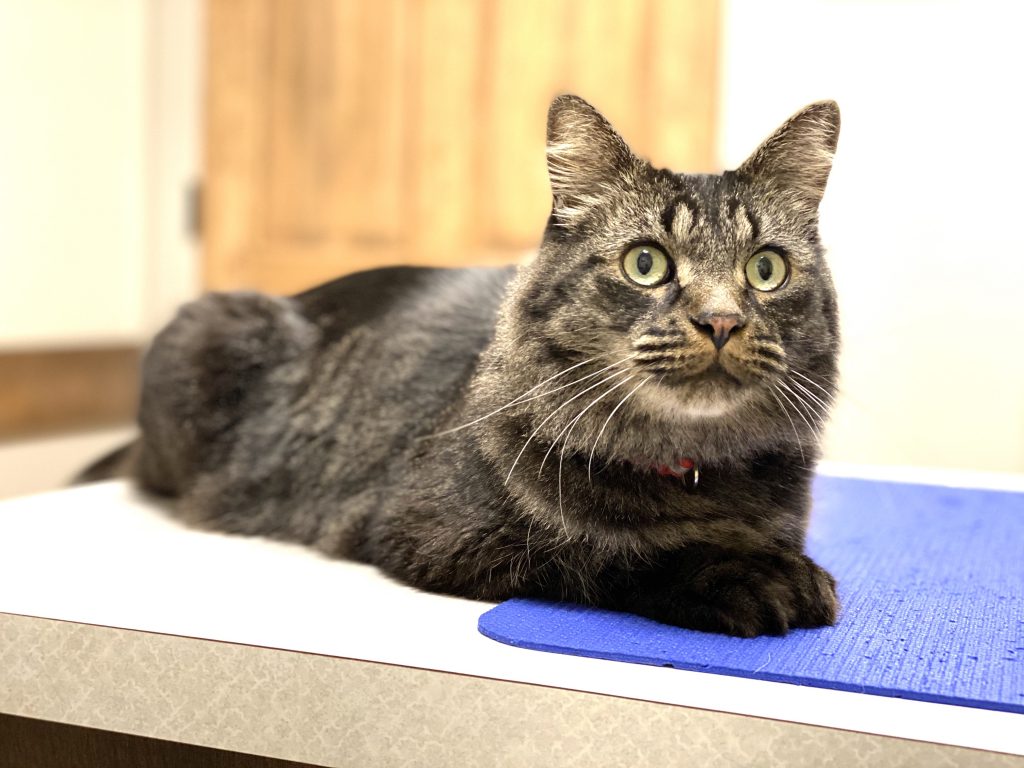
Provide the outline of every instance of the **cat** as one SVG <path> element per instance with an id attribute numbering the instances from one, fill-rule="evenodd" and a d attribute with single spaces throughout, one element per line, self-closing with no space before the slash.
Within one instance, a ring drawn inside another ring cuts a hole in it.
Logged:
<path id="1" fill-rule="evenodd" d="M 689 176 L 655 168 L 634 154 L 606 120 L 583 99 L 565 94 L 552 101 L 547 124 L 547 158 L 554 203 L 537 257 L 522 268 L 386 268 L 350 275 L 287 299 L 249 292 L 210 294 L 186 305 L 152 343 L 144 359 L 138 441 L 130 453 L 131 471 L 144 489 L 178 498 L 174 514 L 199 527 L 301 542 L 334 556 L 363 561 L 417 588 L 492 601 L 518 596 L 568 601 L 636 614 L 675 626 L 747 637 L 835 623 L 838 609 L 834 579 L 804 553 L 812 476 L 820 451 L 820 431 L 836 393 L 839 334 L 835 293 L 818 234 L 818 208 L 831 168 L 841 122 L 835 102 L 813 103 L 783 124 L 735 172 Z"/>

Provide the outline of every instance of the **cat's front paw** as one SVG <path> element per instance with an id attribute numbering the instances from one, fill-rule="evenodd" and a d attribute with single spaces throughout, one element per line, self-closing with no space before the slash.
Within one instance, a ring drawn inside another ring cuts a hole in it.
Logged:
<path id="1" fill-rule="evenodd" d="M 694 627 L 742 637 L 754 637 L 760 635 L 784 635 L 792 628 L 809 628 L 835 624 L 839 608 L 833 577 L 804 554 L 773 552 L 729 556 L 706 564 L 693 575 L 688 591 L 699 604 L 696 613 L 702 626 Z"/>

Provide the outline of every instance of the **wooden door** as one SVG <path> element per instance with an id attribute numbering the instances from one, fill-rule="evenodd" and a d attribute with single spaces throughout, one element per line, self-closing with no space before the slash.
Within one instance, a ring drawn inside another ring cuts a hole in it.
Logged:
<path id="1" fill-rule="evenodd" d="M 204 284 L 211 289 L 253 288 L 288 293 L 347 272 L 395 263 L 448 265 L 504 263 L 519 259 L 538 244 L 550 205 L 544 158 L 544 120 L 551 97 L 562 92 L 577 92 L 604 112 L 637 151 L 661 165 L 698 172 L 713 169 L 720 3 L 710 0 L 209 0 L 207 20 L 206 172 L 204 202 Z"/>

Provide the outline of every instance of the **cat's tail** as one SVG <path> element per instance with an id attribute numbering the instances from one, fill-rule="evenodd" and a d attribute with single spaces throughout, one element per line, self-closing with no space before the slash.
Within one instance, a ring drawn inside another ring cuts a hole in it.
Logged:
<path id="1" fill-rule="evenodd" d="M 140 440 L 136 439 L 112 451 L 93 462 L 77 474 L 71 482 L 71 485 L 76 485 L 95 482 L 132 475 L 140 448 Z"/>

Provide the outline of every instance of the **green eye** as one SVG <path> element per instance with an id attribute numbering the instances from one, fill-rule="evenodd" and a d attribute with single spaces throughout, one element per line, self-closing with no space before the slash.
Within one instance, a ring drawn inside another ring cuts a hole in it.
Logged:
<path id="1" fill-rule="evenodd" d="M 671 276 L 671 263 L 667 255 L 659 247 L 652 245 L 640 245 L 632 248 L 623 255 L 622 268 L 627 277 L 633 282 L 639 285 L 649 287 L 658 285 L 666 281 Z"/>
<path id="2" fill-rule="evenodd" d="M 746 278 L 751 286 L 760 291 L 771 291 L 776 289 L 786 282 L 788 275 L 788 266 L 784 257 L 775 251 L 769 250 L 763 250 L 753 255 L 746 264 L 745 269 Z"/>

